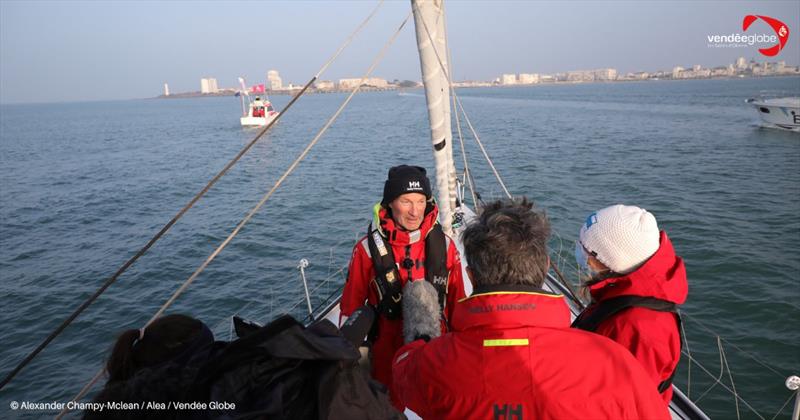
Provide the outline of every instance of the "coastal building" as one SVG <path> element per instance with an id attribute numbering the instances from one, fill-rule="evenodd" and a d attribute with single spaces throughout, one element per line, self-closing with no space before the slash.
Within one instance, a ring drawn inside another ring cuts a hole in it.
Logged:
<path id="1" fill-rule="evenodd" d="M 314 83 L 314 87 L 319 90 L 332 90 L 335 88 L 335 84 L 333 81 L 325 80 L 323 81 L 317 81 Z"/>
<path id="2" fill-rule="evenodd" d="M 360 84 L 361 80 L 360 78 L 350 78 L 346 79 L 340 79 L 337 84 L 339 89 L 344 90 L 351 90 L 356 88 Z"/>
<path id="3" fill-rule="evenodd" d="M 282 89 L 282 80 L 277 70 L 270 70 L 267 74 L 268 88 L 271 90 L 278 90 Z"/>
<path id="4" fill-rule="evenodd" d="M 594 79 L 600 81 L 612 81 L 617 79 L 618 73 L 616 69 L 610 68 L 602 69 L 593 71 Z"/>
<path id="5" fill-rule="evenodd" d="M 206 94 L 210 94 L 217 93 L 219 89 L 218 90 L 217 80 L 214 78 L 202 78 L 201 81 L 201 93 Z"/>
<path id="6" fill-rule="evenodd" d="M 534 84 L 539 83 L 539 74 L 529 74 L 521 73 L 518 77 L 518 82 L 521 84 Z"/>
<path id="7" fill-rule="evenodd" d="M 517 83 L 516 75 L 514 74 L 503 74 L 501 77 L 501 84 L 504 85 L 513 85 Z"/>
<path id="8" fill-rule="evenodd" d="M 747 67 L 747 62 L 744 57 L 739 57 L 736 61 L 735 65 L 737 69 L 742 70 L 746 69 Z"/>
<path id="9" fill-rule="evenodd" d="M 682 77 L 682 74 L 684 70 L 684 68 L 680 66 L 677 66 L 673 68 L 672 73 L 672 78 L 674 79 L 678 79 Z"/>
<path id="10" fill-rule="evenodd" d="M 540 75 L 539 80 L 540 83 L 551 83 L 555 81 L 555 80 L 554 76 L 545 74 L 541 74 L 543 75 Z"/>
<path id="11" fill-rule="evenodd" d="M 365 80 L 363 84 L 369 86 L 377 88 L 384 88 L 388 87 L 388 81 L 384 79 L 380 78 L 373 77 Z"/>
<path id="12" fill-rule="evenodd" d="M 164 83 L 164 96 L 169 96 L 169 88 L 167 83 Z"/>

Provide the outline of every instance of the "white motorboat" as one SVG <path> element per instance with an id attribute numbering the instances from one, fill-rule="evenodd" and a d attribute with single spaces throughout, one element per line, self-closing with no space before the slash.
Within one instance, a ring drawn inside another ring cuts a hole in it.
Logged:
<path id="1" fill-rule="evenodd" d="M 798 132 L 800 132 L 800 97 L 784 97 L 767 99 L 759 98 L 750 98 L 745 101 L 756 109 L 765 127 L 778 128 Z"/>
<path id="2" fill-rule="evenodd" d="M 265 126 L 278 116 L 279 112 L 275 110 L 273 106 L 269 100 L 256 97 L 253 101 L 249 103 L 248 109 L 240 119 L 241 126 Z"/>

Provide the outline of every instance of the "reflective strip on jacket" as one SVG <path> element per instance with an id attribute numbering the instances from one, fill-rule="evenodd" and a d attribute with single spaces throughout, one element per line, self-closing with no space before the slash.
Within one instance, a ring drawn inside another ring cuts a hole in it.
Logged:
<path id="1" fill-rule="evenodd" d="M 427 420 L 451 418 L 506 419 L 669 419 L 669 413 L 647 375 L 629 352 L 617 344 L 596 334 L 570 328 L 570 314 L 562 295 L 555 295 L 533 287 L 503 285 L 477 288 L 472 296 L 463 300 L 456 305 L 452 321 L 452 331 L 427 343 L 418 339 L 397 351 L 393 365 L 394 389 L 402 403 Z"/>

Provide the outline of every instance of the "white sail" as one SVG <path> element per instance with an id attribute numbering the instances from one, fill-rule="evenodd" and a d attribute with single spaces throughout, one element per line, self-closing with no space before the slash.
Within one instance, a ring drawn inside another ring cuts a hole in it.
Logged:
<path id="1" fill-rule="evenodd" d="M 445 73 L 448 69 L 445 34 L 443 0 L 412 0 L 417 42 L 419 52 L 423 83 L 425 88 L 436 169 L 436 182 L 440 215 L 439 219 L 445 232 L 451 235 L 452 214 L 455 207 L 455 172 L 452 155 L 452 138 L 450 110 L 450 94 L 448 78 Z"/>

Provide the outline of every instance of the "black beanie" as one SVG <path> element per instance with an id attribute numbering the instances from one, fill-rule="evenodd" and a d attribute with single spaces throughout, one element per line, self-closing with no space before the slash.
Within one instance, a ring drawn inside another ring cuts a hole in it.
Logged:
<path id="1" fill-rule="evenodd" d="M 408 193 L 420 193 L 425 195 L 426 199 L 430 199 L 432 195 L 430 183 L 424 168 L 417 166 L 401 165 L 390 168 L 388 172 L 388 178 L 385 182 L 381 205 L 385 207 L 400 195 Z"/>

